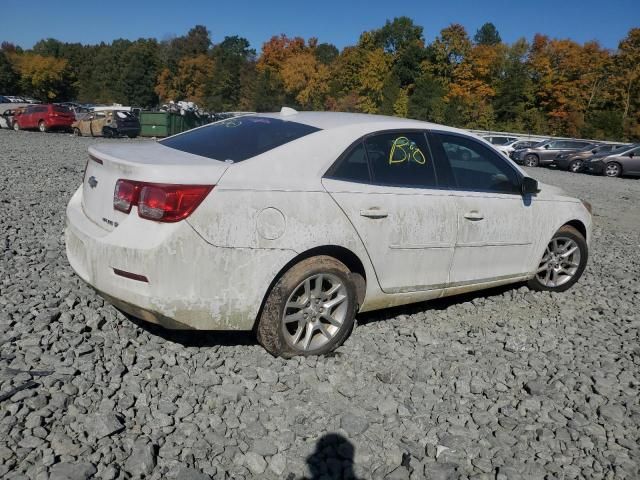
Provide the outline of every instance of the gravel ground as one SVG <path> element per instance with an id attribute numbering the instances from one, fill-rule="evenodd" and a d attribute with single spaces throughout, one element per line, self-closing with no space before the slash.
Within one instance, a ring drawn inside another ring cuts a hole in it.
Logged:
<path id="1" fill-rule="evenodd" d="M 171 333 L 127 319 L 76 278 L 65 259 L 63 237 L 65 205 L 82 178 L 87 147 L 96 141 L 69 135 L 0 131 L 0 438 L 0 477 L 9 479 L 242 478 L 480 479 L 605 478 L 640 478 L 640 281 L 640 179 L 612 179 L 533 168 L 529 174 L 592 202 L 596 216 L 591 258 L 583 279 L 566 294 L 533 293 L 521 286 L 358 316 L 359 325 L 349 340 L 332 357 L 285 360 L 270 357 L 248 334 L 205 334 Z M 29 387 L 12 394 L 13 388 Z"/>

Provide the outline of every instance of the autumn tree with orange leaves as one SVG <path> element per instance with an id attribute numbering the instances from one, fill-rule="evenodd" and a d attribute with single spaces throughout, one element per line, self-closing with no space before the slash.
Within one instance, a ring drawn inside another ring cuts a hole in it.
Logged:
<path id="1" fill-rule="evenodd" d="M 259 55 L 242 36 L 229 36 L 216 44 L 205 26 L 196 25 L 184 35 L 159 42 L 155 39 L 115 40 L 111 44 L 83 45 L 44 39 L 27 52 L 5 41 L 0 48 L 0 85 L 5 95 L 24 94 L 46 101 L 76 99 L 87 102 L 127 102 L 145 107 L 170 100 L 191 100 L 212 111 L 239 110 L 274 111 L 285 105 L 304 110 L 327 110 L 405 116 L 461 127 L 612 140 L 640 141 L 640 28 L 632 28 L 612 52 L 594 42 L 580 43 L 567 39 L 554 39 L 542 34 L 505 44 L 496 26 L 487 22 L 471 36 L 462 25 L 454 23 L 442 29 L 431 43 L 426 42 L 422 28 L 409 17 L 397 17 L 374 29 L 362 32 L 356 44 L 340 49 L 316 39 L 275 35 L 263 44 Z"/>

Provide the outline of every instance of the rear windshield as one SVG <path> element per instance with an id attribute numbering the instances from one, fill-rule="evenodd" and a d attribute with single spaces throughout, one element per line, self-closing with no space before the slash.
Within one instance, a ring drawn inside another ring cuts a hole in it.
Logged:
<path id="1" fill-rule="evenodd" d="M 162 140 L 161 144 L 184 152 L 222 161 L 230 160 L 234 162 L 239 162 L 258 155 L 319 130 L 309 125 L 278 119 L 254 116 L 243 116 L 228 119 L 205 127 L 193 130 Z"/>

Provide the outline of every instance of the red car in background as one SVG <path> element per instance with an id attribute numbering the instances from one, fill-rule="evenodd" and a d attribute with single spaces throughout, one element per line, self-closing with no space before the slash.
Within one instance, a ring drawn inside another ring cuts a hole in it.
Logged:
<path id="1" fill-rule="evenodd" d="M 74 113 L 66 107 L 60 105 L 50 104 L 37 104 L 28 106 L 20 113 L 16 114 L 13 125 L 14 130 L 29 129 L 38 129 L 42 132 L 55 129 L 71 131 L 71 126 L 75 119 Z"/>

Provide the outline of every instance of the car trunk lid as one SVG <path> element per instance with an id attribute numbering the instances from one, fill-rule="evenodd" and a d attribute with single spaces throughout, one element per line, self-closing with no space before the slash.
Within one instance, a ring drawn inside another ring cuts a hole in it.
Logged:
<path id="1" fill-rule="evenodd" d="M 89 147 L 89 156 L 83 182 L 83 195 L 82 206 L 85 213 L 93 222 L 106 230 L 111 231 L 134 212 L 128 214 L 115 210 L 113 206 L 114 189 L 118 179 L 123 179 L 144 182 L 168 184 L 203 185 L 216 185 L 229 166 L 227 163 L 186 153 L 150 141 L 137 144 L 106 144 Z"/>

